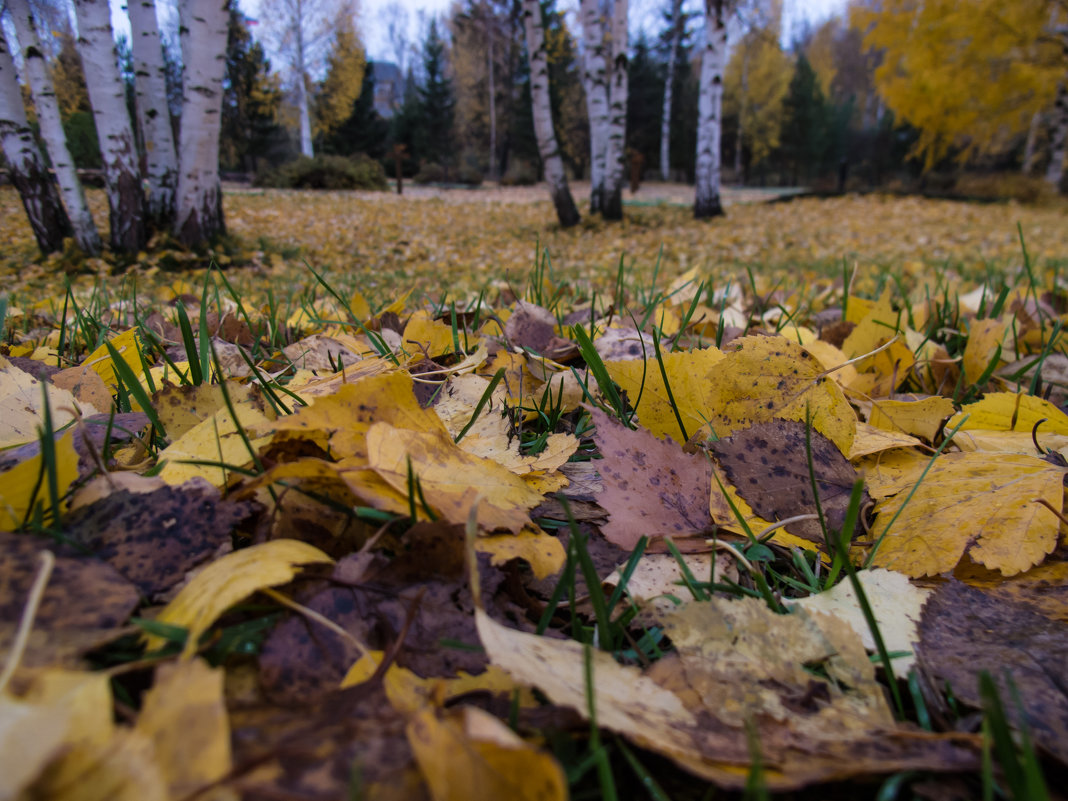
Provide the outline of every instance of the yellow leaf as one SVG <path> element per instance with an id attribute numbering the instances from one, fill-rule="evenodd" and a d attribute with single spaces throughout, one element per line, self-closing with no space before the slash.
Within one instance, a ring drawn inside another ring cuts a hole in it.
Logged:
<path id="1" fill-rule="evenodd" d="M 892 308 L 890 288 L 883 292 L 879 300 L 873 304 L 850 296 L 847 319 L 856 322 L 856 326 L 845 339 L 841 347 L 847 358 L 852 359 L 871 352 L 896 335 L 901 329 L 901 314 Z M 864 372 L 867 368 L 862 361 L 856 366 L 859 371 Z M 858 320 L 857 316 L 863 309 L 865 313 Z"/>
<path id="2" fill-rule="evenodd" d="M 52 416 L 53 430 L 58 430 L 74 419 L 73 409 L 77 405 L 72 394 L 49 383 L 43 383 L 0 356 L 0 448 L 6 448 L 37 440 L 39 427 L 43 424 L 43 411 L 46 391 Z"/>
<path id="3" fill-rule="evenodd" d="M 996 353 L 998 346 L 1002 345 L 1009 326 L 1005 321 L 990 319 L 982 320 L 973 320 L 969 328 L 969 333 L 962 360 L 965 377 L 969 385 L 978 383 Z M 1005 360 L 999 358 L 999 364 Z"/>
<path id="4" fill-rule="evenodd" d="M 151 396 L 153 404 L 170 441 L 176 441 L 203 421 L 227 407 L 222 387 L 217 384 L 184 385 L 178 386 L 168 384 Z M 270 420 L 276 416 L 256 386 L 228 380 L 225 388 L 233 405 L 244 405 L 260 409 Z"/>
<path id="5" fill-rule="evenodd" d="M 451 326 L 437 320 L 431 320 L 426 310 L 418 310 L 410 317 L 405 327 L 402 337 L 403 348 L 414 358 L 426 357 L 432 359 L 440 356 L 453 354 L 457 350 Z M 463 332 L 458 332 L 461 348 L 465 347 Z M 478 343 L 471 343 L 472 348 Z"/>
<path id="6" fill-rule="evenodd" d="M 349 302 L 349 309 L 355 318 L 365 323 L 371 316 L 371 309 L 368 302 L 359 290 L 354 290 Z"/>
<path id="7" fill-rule="evenodd" d="M 670 388 L 688 436 L 683 437 L 671 405 L 656 358 L 645 360 L 609 361 L 605 364 L 611 378 L 625 391 L 630 402 L 635 407 L 640 423 L 659 438 L 670 437 L 683 444 L 712 416 L 709 401 L 710 388 L 720 371 L 716 366 L 723 360 L 725 354 L 714 348 L 664 354 L 662 357 Z"/>
<path id="8" fill-rule="evenodd" d="M 132 328 L 117 335 L 110 340 L 110 344 L 128 366 L 135 376 L 139 376 L 144 372 L 140 354 L 142 347 L 136 328 Z M 106 344 L 103 344 L 85 358 L 82 365 L 96 371 L 107 385 L 113 388 L 117 387 L 118 383 L 115 370 L 115 366 Z"/>
<path id="9" fill-rule="evenodd" d="M 97 413 L 106 413 L 112 408 L 113 404 L 112 394 L 105 383 L 95 371 L 82 366 L 77 366 L 66 369 L 54 374 L 51 378 L 51 383 L 58 388 L 68 390 L 78 402 L 82 413 L 85 416 Z"/>
<path id="10" fill-rule="evenodd" d="M 543 579 L 560 571 L 566 560 L 566 553 L 563 546 L 558 539 L 531 525 L 514 535 L 508 534 L 479 537 L 475 542 L 476 552 L 489 554 L 493 565 L 500 565 L 516 558 L 521 558 L 528 562 L 536 579 Z"/>
<path id="11" fill-rule="evenodd" d="M 855 366 L 851 364 L 845 364 L 848 360 L 844 353 L 838 348 L 828 342 L 818 339 L 804 343 L 803 347 L 817 359 L 824 370 L 834 371 L 829 374 L 841 387 L 849 387 L 856 379 L 858 374 Z"/>
<path id="12" fill-rule="evenodd" d="M 982 400 L 962 407 L 961 411 L 947 422 L 946 428 L 950 430 L 963 421 L 962 431 L 981 429 L 993 431 L 1016 431 L 1030 433 L 1040 421 L 1044 420 L 1038 428 L 1040 434 L 1056 433 L 1068 436 L 1068 415 L 1051 402 L 1031 395 L 1002 392 L 986 393 Z"/>
<path id="13" fill-rule="evenodd" d="M 463 707 L 456 710 L 439 713 L 432 709 L 423 710 L 410 720 L 407 727 L 408 740 L 434 801 L 498 801 L 503 798 L 521 801 L 563 801 L 568 798 L 567 782 L 561 767 L 550 754 L 528 745 L 497 718 L 475 707 Z"/>
<path id="14" fill-rule="evenodd" d="M 473 675 L 461 670 L 453 677 L 437 677 L 423 678 L 406 668 L 391 662 L 383 677 L 383 685 L 387 696 L 394 709 L 403 714 L 412 714 L 429 705 L 446 702 L 473 692 L 484 692 L 509 695 L 519 688 L 513 679 L 501 669 L 492 665 L 480 674 Z M 370 651 L 350 667 L 339 687 L 346 688 L 365 682 L 373 676 L 384 657 L 384 651 Z M 533 701 L 525 690 L 522 694 Z"/>
<path id="15" fill-rule="evenodd" d="M 223 692 L 224 672 L 221 668 L 211 668 L 203 660 L 193 659 L 158 666 L 154 685 L 145 695 L 135 729 L 153 742 L 157 761 L 172 798 L 185 798 L 226 777 L 231 769 L 230 731 Z"/>
<path id="16" fill-rule="evenodd" d="M 945 397 L 933 396 L 915 401 L 901 401 L 884 399 L 873 401 L 871 415 L 869 421 L 872 426 L 886 430 L 921 437 L 929 442 L 934 440 L 941 430 L 943 421 L 955 413 L 952 401 Z"/>
<path id="17" fill-rule="evenodd" d="M 256 429 L 257 434 L 274 433 L 276 440 L 307 439 L 328 450 L 335 458 L 366 457 L 366 434 L 371 424 L 377 421 L 388 422 L 397 427 L 421 431 L 445 433 L 444 427 L 433 409 L 423 409 L 414 395 L 412 377 L 406 372 L 395 370 L 364 377 L 350 384 L 343 384 L 332 394 L 317 398 L 310 406 L 303 407 L 293 414 Z"/>
<path id="18" fill-rule="evenodd" d="M 47 506 L 49 502 L 47 477 L 44 471 L 41 455 L 37 454 L 0 473 L 0 530 L 14 530 L 20 526 L 31 510 L 30 505 L 34 498 Z M 59 494 L 64 496 L 78 477 L 78 455 L 74 447 L 74 431 L 68 431 L 55 444 L 55 459 Z M 65 502 L 61 502 L 61 509 L 65 507 Z"/>
<path id="19" fill-rule="evenodd" d="M 187 628 L 188 636 L 183 654 L 187 659 L 195 653 L 200 637 L 230 607 L 260 589 L 284 584 L 292 580 L 302 565 L 333 562 L 331 558 L 318 549 L 304 542 L 288 539 L 278 539 L 255 545 L 226 555 L 213 562 L 192 578 L 156 618 L 158 622 Z M 147 646 L 151 650 L 162 647 L 164 640 L 158 636 L 146 635 Z"/>
<path id="20" fill-rule="evenodd" d="M 838 385 L 826 375 L 817 360 L 802 347 L 781 337 L 748 336 L 731 342 L 709 388 L 709 426 L 719 438 L 773 417 L 804 422 L 808 416 L 814 428 L 829 438 L 844 454 L 849 453 L 856 428 L 856 416 Z"/>
<path id="21" fill-rule="evenodd" d="M 260 403 L 253 401 L 240 401 L 233 404 L 237 417 L 236 423 L 229 409 L 223 408 L 196 425 L 158 454 L 159 460 L 168 462 L 158 474 L 168 484 L 176 486 L 196 477 L 203 478 L 218 487 L 223 487 L 244 475 L 233 471 L 231 467 L 244 468 L 254 461 L 249 446 L 255 451 L 268 442 L 268 437 L 253 438 L 247 433 L 250 428 L 271 420 L 261 409 Z M 239 431 L 238 425 L 251 440 L 247 443 Z M 193 462 L 209 462 L 214 464 L 198 464 Z"/>
<path id="22" fill-rule="evenodd" d="M 995 455 L 965 453 L 942 455 L 934 463 L 914 493 L 902 491 L 877 503 L 872 531 L 876 538 L 887 532 L 872 564 L 896 570 L 912 577 L 933 576 L 953 570 L 966 552 L 974 561 L 1010 577 L 1040 563 L 1057 545 L 1059 521 L 1055 514 L 1036 501 L 1042 499 L 1059 512 L 1062 507 L 1064 470 L 1035 457 L 1006 454 Z M 922 469 L 912 471 L 914 484 Z"/>
<path id="23" fill-rule="evenodd" d="M 866 423 L 858 422 L 856 433 L 851 449 L 847 456 L 851 461 L 876 453 L 896 448 L 907 448 L 922 444 L 917 438 L 908 435 L 876 428 Z"/>
<path id="24" fill-rule="evenodd" d="M 478 512 L 478 523 L 486 530 L 504 529 L 518 533 L 529 521 L 528 510 L 541 501 L 541 496 L 529 488 L 520 477 L 492 461 L 467 454 L 454 444 L 444 431 L 436 433 L 401 429 L 384 422 L 371 424 L 366 437 L 369 466 L 398 491 L 407 495 L 409 488 L 409 464 L 420 485 L 423 497 L 434 511 L 453 523 L 464 524 L 475 499 L 482 496 Z"/>

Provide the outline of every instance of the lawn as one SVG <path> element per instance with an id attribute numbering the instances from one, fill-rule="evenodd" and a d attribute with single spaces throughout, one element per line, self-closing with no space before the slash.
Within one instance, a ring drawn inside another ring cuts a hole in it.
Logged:
<path id="1" fill-rule="evenodd" d="M 13 191 L 0 190 L 3 346 L 0 369 L 0 787 L 39 798 L 69 798 L 73 789 L 106 787 L 110 798 L 232 797 L 493 799 L 783 797 L 1048 797 L 1068 764 L 1066 470 L 1068 212 L 1064 209 L 867 196 L 766 203 L 767 191 L 726 192 L 726 218 L 693 222 L 686 187 L 649 184 L 627 202 L 624 222 L 559 229 L 539 189 L 407 190 L 405 195 L 228 190 L 224 198 L 229 237 L 213 254 L 184 254 L 162 239 L 127 265 L 62 256 L 40 261 Z M 89 193 L 99 221 L 104 197 Z"/>

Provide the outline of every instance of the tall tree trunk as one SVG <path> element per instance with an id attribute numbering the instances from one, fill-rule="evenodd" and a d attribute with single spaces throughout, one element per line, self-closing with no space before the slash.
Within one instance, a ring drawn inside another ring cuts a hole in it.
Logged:
<path id="1" fill-rule="evenodd" d="M 1046 180 L 1055 187 L 1060 188 L 1064 174 L 1066 151 L 1068 147 L 1068 79 L 1059 82 L 1055 103 L 1051 115 L 1051 132 L 1050 153 L 1051 159 L 1046 174 Z"/>
<path id="2" fill-rule="evenodd" d="M 590 213 L 602 213 L 604 209 L 606 169 L 606 150 L 608 138 L 608 68 L 602 15 L 598 0 L 580 0 L 584 45 L 583 68 L 583 82 L 586 94 L 590 133 L 591 156 L 590 163 L 591 198 Z"/>
<path id="3" fill-rule="evenodd" d="M 721 113 L 723 90 L 723 76 L 727 52 L 727 34 L 726 19 L 729 0 L 705 0 L 705 32 L 700 74 L 696 160 L 696 184 L 694 214 L 697 219 L 710 218 L 724 214 L 720 199 L 721 147 Z"/>
<path id="4" fill-rule="evenodd" d="M 660 160 L 661 179 L 666 182 L 670 179 L 670 138 L 673 95 L 673 88 L 683 27 L 682 12 L 682 0 L 673 0 L 671 21 L 672 29 L 672 35 L 668 57 L 667 69 L 661 121 Z"/>
<path id="5" fill-rule="evenodd" d="M 607 220 L 621 220 L 623 216 L 622 205 L 622 191 L 625 173 L 625 151 L 628 92 L 628 0 L 612 0 L 610 39 L 610 62 L 609 101 L 605 163 L 605 181 L 603 215 Z"/>
<path id="6" fill-rule="evenodd" d="M 28 0 L 7 0 L 23 58 L 24 69 L 33 97 L 41 133 L 60 187 L 60 191 L 72 223 L 76 243 L 87 255 L 96 256 L 101 252 L 101 241 L 90 212 L 67 145 L 58 104 L 43 54 L 37 38 L 36 27 Z"/>
<path id="7" fill-rule="evenodd" d="M 225 233 L 218 172 L 220 127 L 227 40 L 227 0 L 186 0 L 182 4 L 181 42 L 184 64 L 182 120 L 179 149 L 179 171 L 175 233 L 180 242 L 187 247 L 200 246 Z"/>
<path id="8" fill-rule="evenodd" d="M 297 17 L 296 30 L 296 42 L 298 81 L 298 101 L 300 121 L 301 154 L 311 159 L 314 155 L 312 140 L 307 82 L 306 46 L 304 30 L 305 21 L 303 7 L 303 0 L 296 0 Z"/>
<path id="9" fill-rule="evenodd" d="M 4 38 L 0 35 L 0 142 L 8 167 L 10 179 L 18 192 L 40 250 L 45 254 L 61 250 L 64 238 L 74 235 L 71 224 L 27 120 L 13 61 Z"/>
<path id="10" fill-rule="evenodd" d="M 489 178 L 493 181 L 498 180 L 499 175 L 497 153 L 496 87 L 495 82 L 493 38 L 493 32 L 487 22 L 486 29 L 487 37 L 488 65 L 489 119 Z"/>
<path id="11" fill-rule="evenodd" d="M 167 101 L 166 82 L 166 69 L 162 54 L 155 0 L 130 0 L 128 7 L 131 29 L 138 121 L 145 146 L 146 177 L 148 181 L 147 213 L 151 225 L 160 230 L 167 230 L 173 225 L 175 210 L 175 193 L 177 181 L 177 160 Z"/>
<path id="12" fill-rule="evenodd" d="M 147 240 L 144 200 L 135 141 L 126 103 L 125 87 L 118 69 L 118 60 L 110 18 L 109 0 L 75 0 L 74 4 L 79 28 L 78 45 L 99 140 L 109 206 L 110 246 L 114 252 L 136 253 L 143 248 Z"/>
<path id="13" fill-rule="evenodd" d="M 575 225 L 581 220 L 569 188 L 554 129 L 549 92 L 548 60 L 539 0 L 523 0 L 522 9 L 531 74 L 532 109 L 536 137 L 545 177 L 561 227 L 569 227 Z"/>

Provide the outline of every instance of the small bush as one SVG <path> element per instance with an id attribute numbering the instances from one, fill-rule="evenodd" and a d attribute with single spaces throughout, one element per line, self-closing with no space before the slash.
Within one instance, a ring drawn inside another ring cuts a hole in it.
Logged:
<path id="1" fill-rule="evenodd" d="M 428 162 L 422 164 L 418 172 L 413 179 L 417 184 L 443 183 L 446 179 L 446 174 L 444 168 L 440 165 L 432 162 Z"/>
<path id="2" fill-rule="evenodd" d="M 475 187 L 481 185 L 483 181 L 483 174 L 477 167 L 469 165 L 465 165 L 460 167 L 457 173 L 457 182 L 464 185 Z"/>
<path id="3" fill-rule="evenodd" d="M 512 161 L 500 182 L 502 186 L 530 186 L 537 183 L 537 174 L 535 168 L 531 164 L 521 161 Z"/>
<path id="4" fill-rule="evenodd" d="M 256 185 L 275 188 L 342 190 L 351 189 L 384 190 L 388 187 L 385 172 L 379 163 L 361 154 L 350 158 L 329 155 L 310 158 L 302 157 L 256 177 Z"/>

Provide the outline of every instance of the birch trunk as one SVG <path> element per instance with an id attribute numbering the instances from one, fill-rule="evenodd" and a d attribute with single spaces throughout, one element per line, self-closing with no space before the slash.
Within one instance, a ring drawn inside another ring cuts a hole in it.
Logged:
<path id="1" fill-rule="evenodd" d="M 73 227 L 75 242 L 87 255 L 96 256 L 101 252 L 101 241 L 90 212 L 67 145 L 57 100 L 41 48 L 38 41 L 35 23 L 27 0 L 8 0 L 8 6 L 21 50 L 26 78 L 30 86 L 39 123 L 41 136 L 44 141 Z"/>
<path id="2" fill-rule="evenodd" d="M 227 40 L 227 0 L 183 0 L 181 7 L 181 41 L 184 64 L 182 121 L 179 146 L 179 169 L 175 234 L 179 241 L 187 247 L 200 246 L 213 240 L 225 232 L 218 172 L 220 127 Z"/>
<path id="3" fill-rule="evenodd" d="M 697 219 L 710 218 L 724 214 L 720 199 L 721 147 L 721 113 L 723 90 L 723 74 L 726 60 L 728 0 L 705 0 L 705 31 L 700 75 L 696 159 L 696 184 L 694 214 Z"/>
<path id="4" fill-rule="evenodd" d="M 72 236 L 73 229 L 26 117 L 20 88 L 11 56 L 4 38 L 0 34 L 0 141 L 11 181 L 18 192 L 40 250 L 45 254 L 61 250 L 64 238 Z"/>
<path id="5" fill-rule="evenodd" d="M 682 0 L 673 0 L 671 22 L 673 30 L 668 59 L 661 125 L 660 159 L 661 179 L 666 182 L 670 180 L 670 137 L 674 82 L 682 31 Z"/>
<path id="6" fill-rule="evenodd" d="M 312 141 L 308 93 L 307 88 L 307 58 L 304 28 L 305 21 L 303 0 L 296 0 L 296 15 L 297 23 L 295 27 L 298 80 L 298 101 L 300 120 L 301 152 L 305 157 L 312 158 L 314 153 Z"/>
<path id="7" fill-rule="evenodd" d="M 628 95 L 628 0 L 613 0 L 612 5 L 609 56 L 609 100 L 605 162 L 605 183 L 603 207 L 603 218 L 611 220 L 621 220 L 623 216 L 622 205 L 622 193 L 625 171 L 625 156 L 626 122 Z"/>
<path id="8" fill-rule="evenodd" d="M 147 214 L 151 225 L 159 230 L 169 229 L 174 220 L 177 177 L 177 160 L 167 100 L 166 81 L 166 69 L 162 54 L 155 0 L 129 0 L 128 11 L 131 27 L 132 51 L 134 63 L 138 121 L 145 147 L 145 172 L 148 183 Z"/>
<path id="9" fill-rule="evenodd" d="M 591 213 L 602 213 L 604 209 L 606 168 L 606 149 L 608 137 L 608 71 L 602 15 L 598 0 L 581 0 L 580 7 L 584 39 L 583 80 L 586 93 L 591 145 L 590 175 L 591 187 Z"/>
<path id="10" fill-rule="evenodd" d="M 110 246 L 113 251 L 121 253 L 135 253 L 142 249 L 147 241 L 144 200 L 135 141 L 126 103 L 126 92 L 118 67 L 118 60 L 110 18 L 109 0 L 74 0 L 78 26 L 78 50 L 83 65 L 89 98 L 99 140 L 109 207 Z"/>
<path id="11" fill-rule="evenodd" d="M 496 94 L 494 62 L 493 33 L 487 24 L 488 44 L 488 81 L 489 103 L 489 177 L 491 181 L 497 181 L 499 177 L 497 154 L 496 107 Z"/>
<path id="12" fill-rule="evenodd" d="M 1059 85 L 1053 109 L 1050 116 L 1051 120 L 1051 135 L 1050 150 L 1051 158 L 1045 177 L 1048 182 L 1059 190 L 1064 174 L 1066 151 L 1068 147 L 1068 80 L 1062 80 Z"/>
<path id="13" fill-rule="evenodd" d="M 548 60 L 539 0 L 523 0 L 522 8 L 531 75 L 532 110 L 536 137 L 546 179 L 554 206 L 561 226 L 566 228 L 577 224 L 581 219 L 570 192 L 554 129 L 549 92 Z"/>

